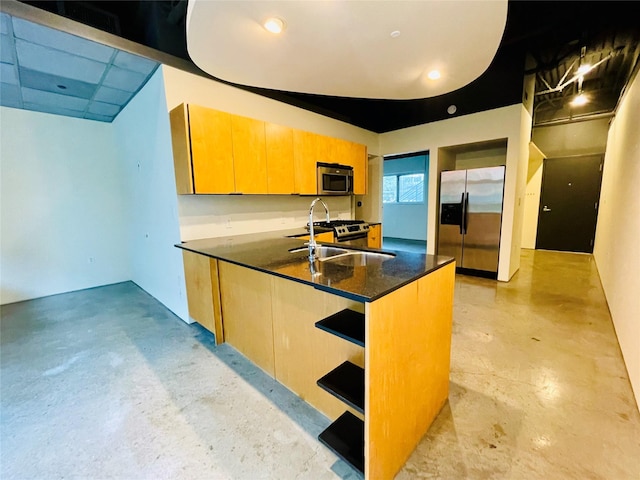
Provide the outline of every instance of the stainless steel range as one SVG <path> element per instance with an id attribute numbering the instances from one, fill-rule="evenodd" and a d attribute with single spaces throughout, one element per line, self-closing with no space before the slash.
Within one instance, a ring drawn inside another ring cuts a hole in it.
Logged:
<path id="1" fill-rule="evenodd" d="M 333 220 L 328 222 L 322 221 L 314 222 L 314 229 L 317 234 L 322 228 L 326 231 L 333 230 L 335 241 L 347 245 L 367 247 L 367 240 L 369 228 L 369 224 L 361 220 Z"/>

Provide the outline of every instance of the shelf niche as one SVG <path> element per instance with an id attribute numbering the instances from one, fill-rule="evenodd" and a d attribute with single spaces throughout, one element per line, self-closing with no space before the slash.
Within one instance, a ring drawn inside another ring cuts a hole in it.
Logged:
<path id="1" fill-rule="evenodd" d="M 364 422 L 351 413 L 346 411 L 326 429 L 318 436 L 319 440 L 339 457 L 359 471 L 360 473 L 364 474 Z"/>
<path id="2" fill-rule="evenodd" d="M 349 309 L 345 309 L 337 313 L 315 323 L 316 327 L 363 347 L 365 346 L 365 318 L 364 314 Z"/>
<path id="3" fill-rule="evenodd" d="M 364 475 L 364 422 L 347 410 L 318 436 L 319 441 L 325 445 L 340 458 Z M 364 413 L 365 381 L 364 369 L 347 360 L 317 381 L 317 385 L 360 413 Z M 365 348 L 365 315 L 349 309 L 341 311 L 315 323 L 316 327 L 357 345 Z"/>
<path id="4" fill-rule="evenodd" d="M 365 381 L 364 369 L 348 361 L 346 361 L 340 365 L 317 381 L 318 386 L 322 388 L 359 412 L 364 414 L 364 379 Z"/>

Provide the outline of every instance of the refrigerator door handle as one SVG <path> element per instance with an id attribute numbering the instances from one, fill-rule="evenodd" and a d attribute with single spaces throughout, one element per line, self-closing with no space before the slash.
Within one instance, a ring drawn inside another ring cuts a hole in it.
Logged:
<path id="1" fill-rule="evenodd" d="M 463 232 L 465 234 L 467 233 L 468 223 L 469 198 L 469 194 L 467 191 L 464 205 L 463 212 L 463 223 L 464 227 Z"/>
<path id="2" fill-rule="evenodd" d="M 461 203 L 460 201 L 461 209 L 460 228 L 460 232 L 461 236 L 464 232 L 465 216 L 466 215 L 465 210 L 465 204 L 464 200 L 465 194 L 464 191 L 461 195 Z"/>

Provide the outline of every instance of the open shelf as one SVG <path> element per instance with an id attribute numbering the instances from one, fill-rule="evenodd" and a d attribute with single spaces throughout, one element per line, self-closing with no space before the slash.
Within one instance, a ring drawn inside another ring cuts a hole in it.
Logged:
<path id="1" fill-rule="evenodd" d="M 339 457 L 364 475 L 364 422 L 351 413 L 346 411 L 326 429 L 318 436 L 319 441 L 325 445 Z"/>
<path id="2" fill-rule="evenodd" d="M 325 390 L 361 413 L 364 413 L 364 382 L 365 380 L 364 369 L 348 361 L 346 361 L 318 380 L 316 384 Z"/>
<path id="3" fill-rule="evenodd" d="M 363 347 L 365 346 L 365 318 L 364 314 L 349 309 L 345 309 L 337 313 L 315 323 L 316 327 L 338 336 L 344 339 Z"/>

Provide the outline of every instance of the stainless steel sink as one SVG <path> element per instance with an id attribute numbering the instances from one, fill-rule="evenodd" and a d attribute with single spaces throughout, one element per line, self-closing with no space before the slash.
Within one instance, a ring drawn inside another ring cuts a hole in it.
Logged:
<path id="1" fill-rule="evenodd" d="M 316 258 L 321 261 L 339 255 L 343 255 L 347 254 L 352 251 L 347 249 L 336 247 L 318 245 L 316 248 Z M 308 246 L 296 248 L 288 250 L 291 253 L 295 253 L 308 252 L 309 250 Z"/>
<path id="2" fill-rule="evenodd" d="M 395 257 L 395 254 L 389 253 L 374 252 L 353 250 L 350 250 L 346 253 L 319 259 L 320 262 L 325 262 L 333 264 L 338 264 L 348 266 L 355 266 L 378 265 L 391 258 Z"/>
<path id="3" fill-rule="evenodd" d="M 378 252 L 350 249 L 320 245 L 316 249 L 316 259 L 320 262 L 328 262 L 354 266 L 361 266 L 369 264 L 380 263 L 396 256 L 392 253 Z M 308 247 L 300 247 L 289 250 L 290 253 L 295 253 L 308 252 Z"/>

